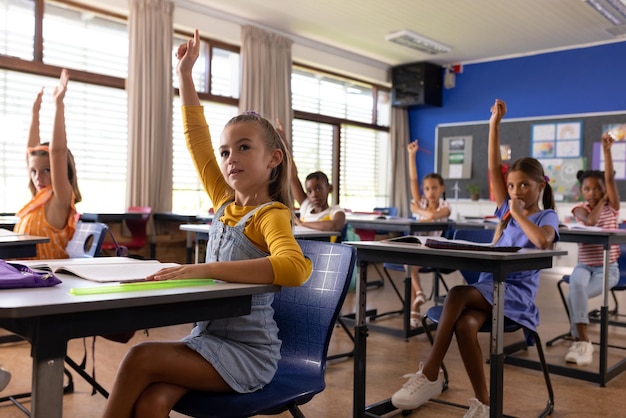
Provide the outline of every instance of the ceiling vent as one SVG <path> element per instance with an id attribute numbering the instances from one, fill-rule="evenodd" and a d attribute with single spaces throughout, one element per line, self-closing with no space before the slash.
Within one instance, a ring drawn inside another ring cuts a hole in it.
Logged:
<path id="1" fill-rule="evenodd" d="M 423 52 L 433 55 L 441 54 L 450 52 L 452 48 L 416 33 L 405 29 L 390 34 L 385 37 L 387 41 L 392 42 Z"/>

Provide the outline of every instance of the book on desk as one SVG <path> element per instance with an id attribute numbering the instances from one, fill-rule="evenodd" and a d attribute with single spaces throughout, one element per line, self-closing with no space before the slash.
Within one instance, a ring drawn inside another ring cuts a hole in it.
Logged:
<path id="1" fill-rule="evenodd" d="M 456 250 L 477 251 L 515 252 L 519 251 L 522 247 L 514 246 L 497 246 L 492 243 L 481 243 L 463 240 L 453 240 L 442 237 L 411 235 L 397 237 L 388 239 L 382 241 L 397 243 L 404 243 L 416 245 L 422 245 L 431 248 Z"/>
<path id="2" fill-rule="evenodd" d="M 19 264 L 26 265 L 32 269 L 50 271 L 54 273 L 61 273 L 70 274 L 88 280 L 98 282 L 125 282 L 140 281 L 164 268 L 178 266 L 180 265 L 176 263 L 162 263 L 157 260 L 140 260 L 123 257 L 98 257 L 96 258 L 80 258 L 48 260 L 20 260 Z"/>

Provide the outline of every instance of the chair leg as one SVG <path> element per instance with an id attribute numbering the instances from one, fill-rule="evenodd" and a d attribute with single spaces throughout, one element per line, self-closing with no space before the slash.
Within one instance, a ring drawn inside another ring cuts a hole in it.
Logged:
<path id="1" fill-rule="evenodd" d="M 305 418 L 304 414 L 303 414 L 299 408 L 295 403 L 291 403 L 289 406 L 289 410 L 293 418 Z"/>
<path id="2" fill-rule="evenodd" d="M 353 344 L 353 349 L 350 351 L 344 353 L 326 356 L 328 361 L 346 357 L 353 357 L 355 352 L 354 347 L 355 340 L 354 336 L 343 320 L 341 316 L 338 316 L 337 323 L 340 325 L 351 340 Z"/>
<path id="3" fill-rule="evenodd" d="M 557 282 L 557 288 L 559 292 L 560 297 L 566 312 L 568 320 L 568 324 L 571 323 L 570 314 L 567 303 L 562 286 L 566 282 L 562 279 Z M 569 329 L 567 332 L 559 335 L 547 341 L 546 344 L 547 347 L 551 347 L 555 342 L 561 339 L 572 341 L 573 337 Z"/>
<path id="4" fill-rule="evenodd" d="M 548 399 L 546 407 L 540 415 L 541 418 L 551 415 L 554 409 L 554 394 L 549 373 L 543 350 L 541 341 L 539 336 L 537 332 L 529 331 L 535 340 L 535 341 L 540 362 L 545 381 L 548 394 Z"/>
<path id="5" fill-rule="evenodd" d="M 428 300 L 434 300 L 435 305 L 442 304 L 445 298 L 445 294 L 441 296 L 439 285 L 442 284 L 447 294 L 448 290 L 449 292 L 449 287 L 446 282 L 443 275 L 439 269 L 433 269 L 426 272 L 429 273 L 433 272 L 433 284 L 430 295 L 429 294 Z"/>

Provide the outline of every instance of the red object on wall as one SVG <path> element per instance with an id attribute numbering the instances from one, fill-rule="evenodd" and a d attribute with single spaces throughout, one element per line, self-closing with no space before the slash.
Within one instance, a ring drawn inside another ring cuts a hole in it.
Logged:
<path id="1" fill-rule="evenodd" d="M 493 193 L 491 178 L 490 173 L 489 172 L 489 198 L 491 201 L 495 201 L 495 197 Z M 509 164 L 502 164 L 501 166 L 503 179 L 506 184 L 506 176 L 509 168 Z"/>

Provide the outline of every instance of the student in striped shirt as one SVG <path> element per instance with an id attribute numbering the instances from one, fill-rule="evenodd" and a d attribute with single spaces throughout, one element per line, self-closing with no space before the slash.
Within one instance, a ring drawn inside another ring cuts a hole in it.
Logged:
<path id="1" fill-rule="evenodd" d="M 600 295 L 602 291 L 604 273 L 603 266 L 603 245 L 580 243 L 578 247 L 578 263 L 570 277 L 568 300 L 571 324 L 571 333 L 575 340 L 570 347 L 565 357 L 566 362 L 581 365 L 588 365 L 592 363 L 592 356 L 594 349 L 587 332 L 589 320 L 588 315 L 588 299 Z M 620 198 L 616 184 L 611 151 L 611 147 L 614 141 L 610 134 L 606 133 L 602 136 L 602 146 L 605 164 L 605 172 L 595 170 L 579 171 L 577 175 L 584 201 L 573 207 L 572 213 L 576 220 L 588 226 L 595 226 L 603 228 L 617 228 L 620 208 Z M 617 260 L 620 254 L 619 245 L 611 245 L 609 259 L 609 288 L 615 286 L 619 279 L 619 271 Z"/>

